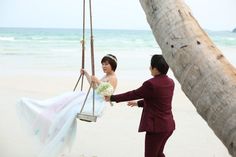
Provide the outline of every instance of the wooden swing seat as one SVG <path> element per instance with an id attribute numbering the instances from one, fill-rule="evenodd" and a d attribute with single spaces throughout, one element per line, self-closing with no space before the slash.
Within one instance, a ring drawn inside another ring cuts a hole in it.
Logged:
<path id="1" fill-rule="evenodd" d="M 90 122 L 96 122 L 97 118 L 98 117 L 90 114 L 88 114 L 78 113 L 77 116 L 77 118 L 81 120 L 81 121 Z"/>

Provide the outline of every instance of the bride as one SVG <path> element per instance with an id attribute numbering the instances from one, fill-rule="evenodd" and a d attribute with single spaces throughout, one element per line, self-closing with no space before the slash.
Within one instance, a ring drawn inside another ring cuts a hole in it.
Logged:
<path id="1" fill-rule="evenodd" d="M 42 146 L 42 150 L 39 154 L 39 157 L 55 157 L 60 155 L 66 148 L 70 149 L 72 145 L 75 138 L 76 132 L 76 116 L 80 111 L 85 99 L 87 93 L 80 91 L 74 92 L 68 92 L 58 96 L 44 100 L 37 100 L 30 98 L 22 98 L 17 104 L 17 110 L 19 114 L 28 125 L 33 132 L 34 135 L 38 137 Z M 93 88 L 98 89 L 105 82 L 109 83 L 113 90 L 112 91 L 116 90 L 117 82 L 117 78 L 115 72 L 117 65 L 117 60 L 115 56 L 111 54 L 108 54 L 102 58 L 101 62 L 103 71 L 106 74 L 99 80 L 97 77 L 89 75 L 85 69 L 81 69 L 81 74 L 84 74 L 89 82 L 89 83 L 93 83 Z M 104 95 L 99 92 L 95 92 L 95 99 L 96 103 L 94 111 L 94 116 L 101 116 L 102 112 L 105 107 L 105 102 L 103 99 Z M 83 112 L 92 114 L 91 106 L 87 107 L 84 105 Z M 92 104 L 92 94 L 89 94 L 86 104 Z"/>

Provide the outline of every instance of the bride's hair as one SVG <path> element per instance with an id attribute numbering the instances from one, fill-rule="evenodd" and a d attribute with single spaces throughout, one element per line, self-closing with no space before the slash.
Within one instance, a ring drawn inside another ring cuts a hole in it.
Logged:
<path id="1" fill-rule="evenodd" d="M 111 66 L 112 70 L 115 71 L 117 67 L 117 59 L 114 55 L 110 54 L 105 55 L 102 59 L 101 62 L 102 63 L 103 63 L 107 61 Z"/>

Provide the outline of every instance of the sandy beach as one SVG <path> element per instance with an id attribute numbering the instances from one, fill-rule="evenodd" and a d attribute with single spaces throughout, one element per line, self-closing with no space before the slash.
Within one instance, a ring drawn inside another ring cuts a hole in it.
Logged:
<path id="1" fill-rule="evenodd" d="M 72 90 L 76 81 L 78 73 L 74 71 L 67 72 L 53 71 L 55 72 L 30 71 L 22 69 L 10 69 L 6 70 L 5 67 L 0 67 L 0 95 L 1 99 L 0 106 L 0 156 L 5 157 L 36 157 L 39 150 L 36 143 L 22 126 L 16 113 L 15 105 L 18 99 L 24 96 L 40 99 L 45 99 L 67 91 Z M 76 141 L 70 153 L 65 157 L 143 157 L 144 151 L 144 133 L 138 133 L 138 129 L 141 111 L 141 108 L 133 108 L 127 107 L 125 103 L 116 104 L 112 107 L 108 105 L 103 116 L 98 119 L 96 123 L 89 123 L 77 120 L 77 134 Z M 173 103 L 173 111 L 177 127 L 174 133 L 169 140 L 165 149 L 166 157 L 229 157 L 228 151 L 207 125 L 203 119 L 197 114 L 194 107 L 181 90 L 177 81 L 175 81 L 176 85 Z M 116 93 L 118 93 L 138 87 L 144 81 L 141 79 L 135 79 L 131 80 L 126 77 L 120 77 L 118 87 Z M 121 70 L 118 75 L 123 75 Z"/>

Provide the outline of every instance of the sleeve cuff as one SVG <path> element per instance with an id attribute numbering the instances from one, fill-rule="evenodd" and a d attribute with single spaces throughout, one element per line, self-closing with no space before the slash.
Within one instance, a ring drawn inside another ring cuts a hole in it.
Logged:
<path id="1" fill-rule="evenodd" d="M 114 96 L 112 94 L 110 97 L 110 101 L 115 101 Z"/>
<path id="2" fill-rule="evenodd" d="M 137 103 L 138 107 L 143 107 L 144 106 L 142 101 L 138 101 Z"/>

